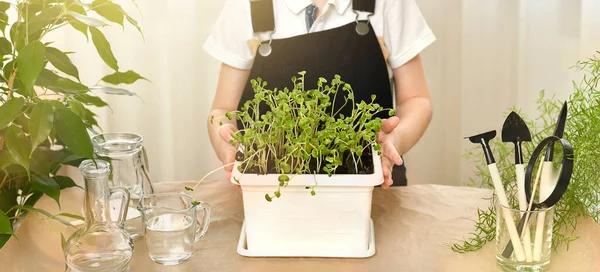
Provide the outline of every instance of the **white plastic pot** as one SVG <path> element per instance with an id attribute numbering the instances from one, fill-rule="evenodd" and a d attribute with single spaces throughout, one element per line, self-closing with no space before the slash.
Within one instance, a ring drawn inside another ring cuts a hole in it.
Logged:
<path id="1" fill-rule="evenodd" d="M 234 166 L 231 182 L 238 184 L 234 179 L 238 179 L 243 192 L 243 202 L 245 218 L 238 247 L 238 253 L 245 256 L 334 257 L 369 257 L 375 253 L 374 234 L 371 218 L 372 193 L 374 186 L 380 185 L 383 181 L 381 162 L 377 151 L 373 150 L 374 174 L 335 174 L 330 177 L 324 174 L 289 175 L 291 179 L 286 187 L 281 187 L 281 197 L 268 202 L 265 198 L 265 194 L 272 195 L 277 190 L 279 174 L 260 175 L 256 174 L 242 174 L 237 170 L 239 161 Z M 304 187 L 315 185 L 315 178 L 318 183 L 314 196 Z"/>

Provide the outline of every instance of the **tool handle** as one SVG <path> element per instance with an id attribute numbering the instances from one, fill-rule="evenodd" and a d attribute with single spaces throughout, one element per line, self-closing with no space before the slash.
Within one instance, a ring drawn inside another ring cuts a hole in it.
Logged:
<path id="1" fill-rule="evenodd" d="M 526 167 L 522 164 L 516 164 L 515 167 L 517 186 L 518 191 L 519 209 L 523 211 L 527 210 L 528 203 L 525 192 L 525 171 L 524 167 Z"/>
<path id="2" fill-rule="evenodd" d="M 514 250 L 518 261 L 525 261 L 525 255 L 523 247 L 519 237 L 513 216 L 510 210 L 502 209 L 507 227 Z M 491 163 L 493 164 L 488 164 L 488 168 L 493 181 L 496 193 L 498 200 L 500 204 L 506 207 L 510 207 L 506 196 L 499 172 L 495 163 Z"/>
<path id="3" fill-rule="evenodd" d="M 523 164 L 516 164 L 515 167 L 516 176 L 517 184 L 519 205 L 519 209 L 523 211 L 527 210 L 528 202 L 526 198 L 525 189 L 525 170 Z M 524 226 L 524 231 L 521 231 L 523 239 L 523 245 L 526 257 L 526 261 L 529 262 L 533 261 L 533 257 L 531 239 L 529 225 Z"/>
<path id="4" fill-rule="evenodd" d="M 543 237 L 544 231 L 545 214 L 546 213 L 542 212 L 537 214 L 537 223 L 535 235 L 534 239 L 533 257 L 534 261 L 540 261 L 542 256 Z"/>
<path id="5" fill-rule="evenodd" d="M 556 184 L 556 181 L 554 181 L 553 166 L 552 161 L 544 161 L 541 172 L 540 185 L 539 202 L 541 202 L 547 198 L 552 192 Z M 534 239 L 534 243 L 533 254 L 534 261 L 540 261 L 541 259 L 543 242 L 545 217 L 545 213 L 539 213 L 537 217 L 537 222 L 536 231 Z"/>

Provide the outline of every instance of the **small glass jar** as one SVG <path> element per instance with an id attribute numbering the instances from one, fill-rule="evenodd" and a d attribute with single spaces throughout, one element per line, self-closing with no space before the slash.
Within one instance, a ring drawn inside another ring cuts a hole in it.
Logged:
<path id="1" fill-rule="evenodd" d="M 130 262 L 133 255 L 134 245 L 130 236 L 123 228 L 129 202 L 129 192 L 122 188 L 109 188 L 108 181 L 110 167 L 108 162 L 100 160 L 88 160 L 81 162 L 80 169 L 85 181 L 85 191 L 84 206 L 85 224 L 68 239 L 64 248 L 64 253 L 67 266 L 73 271 L 128 271 Z M 118 219 L 116 223 L 112 219 L 112 210 L 108 200 L 113 193 L 119 193 L 123 199 L 121 206 L 118 210 Z"/>
<path id="2" fill-rule="evenodd" d="M 515 207 L 508 207 L 503 205 L 496 201 L 496 246 L 497 252 L 496 257 L 498 266 L 504 271 L 535 272 L 542 272 L 549 266 L 551 257 L 554 211 L 554 207 L 539 209 L 532 211 L 521 210 Z M 526 214 L 528 214 L 528 218 L 516 235 L 509 230 L 508 224 L 513 224 L 514 227 L 518 229 L 519 223 Z M 512 244 L 513 239 L 518 241 L 522 251 L 518 253 L 513 251 L 507 251 L 507 248 L 514 248 Z M 506 256 L 508 252 L 511 254 Z"/>

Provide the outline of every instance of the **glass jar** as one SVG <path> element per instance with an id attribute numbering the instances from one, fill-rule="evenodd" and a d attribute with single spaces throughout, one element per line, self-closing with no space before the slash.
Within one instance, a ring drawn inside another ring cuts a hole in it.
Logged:
<path id="1" fill-rule="evenodd" d="M 108 162 L 100 160 L 93 161 L 88 159 L 83 161 L 80 166 L 80 170 L 84 178 L 85 189 L 84 208 L 85 224 L 68 239 L 64 248 L 64 253 L 67 266 L 73 271 L 127 271 L 133 254 L 134 246 L 132 239 L 123 227 L 130 198 L 127 190 L 123 188 L 109 188 L 108 181 L 110 167 Z M 110 196 L 114 193 L 118 193 L 122 197 L 121 208 L 112 210 L 109 202 Z M 117 211 L 117 223 L 112 219 Z"/>
<path id="2" fill-rule="evenodd" d="M 125 187 L 130 193 L 132 200 L 129 206 L 129 217 L 126 221 L 125 226 L 125 230 L 135 239 L 140 238 L 143 234 L 143 227 L 137 205 L 142 194 L 151 194 L 154 192 L 150 178 L 147 158 L 143 144 L 143 137 L 139 135 L 131 133 L 103 133 L 93 136 L 92 140 L 95 156 L 110 163 L 112 170 L 112 174 L 109 178 L 109 187 Z"/>

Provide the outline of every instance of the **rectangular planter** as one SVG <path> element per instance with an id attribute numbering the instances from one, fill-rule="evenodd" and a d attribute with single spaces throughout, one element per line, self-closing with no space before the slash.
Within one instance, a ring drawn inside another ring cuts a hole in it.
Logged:
<path id="1" fill-rule="evenodd" d="M 290 175 L 290 180 L 287 187 L 281 189 L 281 197 L 268 202 L 265 198 L 265 194 L 272 195 L 278 186 L 278 174 L 259 175 L 255 174 L 241 174 L 237 169 L 238 161 L 234 166 L 232 177 L 239 180 L 243 193 L 243 202 L 245 218 L 244 231 L 240 237 L 241 241 L 238 253 L 248 256 L 274 256 L 325 257 L 367 257 L 374 254 L 373 230 L 371 220 L 372 189 L 383 182 L 383 176 L 379 155 L 373 150 L 374 173 L 355 175 L 343 174 L 328 176 L 324 174 L 314 175 Z M 315 188 L 316 195 L 312 196 L 305 186 L 314 186 L 316 177 L 318 184 Z"/>

